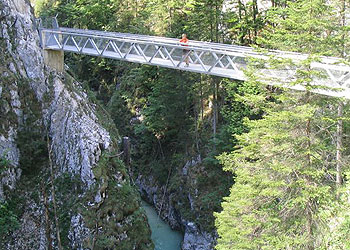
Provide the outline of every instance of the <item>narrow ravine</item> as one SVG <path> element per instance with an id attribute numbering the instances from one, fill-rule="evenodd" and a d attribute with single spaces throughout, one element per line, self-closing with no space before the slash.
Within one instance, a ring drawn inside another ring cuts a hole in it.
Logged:
<path id="1" fill-rule="evenodd" d="M 145 210 L 152 233 L 152 239 L 155 245 L 155 250 L 181 250 L 181 244 L 183 240 L 183 235 L 179 232 L 171 229 L 169 225 L 164 222 L 158 215 L 153 207 L 144 201 L 142 201 L 142 206 Z"/>

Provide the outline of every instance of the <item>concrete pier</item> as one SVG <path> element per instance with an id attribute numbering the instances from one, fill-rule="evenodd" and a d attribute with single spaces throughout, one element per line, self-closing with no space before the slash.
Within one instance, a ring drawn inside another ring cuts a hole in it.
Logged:
<path id="1" fill-rule="evenodd" d="M 58 35 L 56 34 L 51 36 L 44 33 L 42 34 L 41 35 L 41 39 L 44 44 L 42 45 L 44 49 L 43 52 L 44 61 L 45 65 L 46 65 L 57 70 L 57 71 L 62 72 L 64 71 L 64 51 L 62 50 L 55 50 L 51 49 L 46 46 L 45 47 L 47 41 L 49 40 L 58 39 L 53 41 L 63 42 L 62 41 L 62 35 Z"/>
<path id="2" fill-rule="evenodd" d="M 44 61 L 45 65 L 46 65 L 57 70 L 57 71 L 62 72 L 64 71 L 64 51 L 61 51 L 46 49 L 43 50 Z"/>

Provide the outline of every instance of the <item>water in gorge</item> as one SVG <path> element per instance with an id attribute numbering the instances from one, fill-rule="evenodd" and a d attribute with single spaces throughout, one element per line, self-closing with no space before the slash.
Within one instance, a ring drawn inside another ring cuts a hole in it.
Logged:
<path id="1" fill-rule="evenodd" d="M 142 201 L 142 206 L 145 210 L 152 233 L 152 239 L 155 245 L 155 250 L 181 250 L 181 244 L 183 239 L 183 235 L 179 232 L 171 229 L 170 226 L 160 219 L 154 208 L 150 205 L 144 201 Z"/>

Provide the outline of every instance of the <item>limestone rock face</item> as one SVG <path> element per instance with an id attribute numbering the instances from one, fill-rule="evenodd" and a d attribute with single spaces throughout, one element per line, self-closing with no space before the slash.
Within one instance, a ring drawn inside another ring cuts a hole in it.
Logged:
<path id="1" fill-rule="evenodd" d="M 187 222 L 185 225 L 185 233 L 183 242 L 182 247 L 183 250 L 206 250 L 213 249 L 215 242 L 215 240 L 212 235 L 206 232 L 201 231 L 193 222 Z"/>
<path id="2" fill-rule="evenodd" d="M 86 227 L 84 223 L 83 218 L 80 214 L 76 214 L 78 215 L 72 217 L 71 220 L 71 229 L 68 236 L 71 241 L 72 242 L 73 242 L 72 246 L 74 249 L 81 248 L 83 240 L 91 235 L 91 231 Z"/>
<path id="3" fill-rule="evenodd" d="M 53 141 L 52 145 L 52 149 L 55 154 L 55 160 L 57 164 L 64 171 L 81 174 L 82 181 L 89 185 L 93 183 L 94 176 L 90 168 L 98 161 L 101 150 L 109 148 L 110 142 L 110 137 L 107 131 L 99 124 L 95 114 L 94 107 L 90 104 L 85 93 L 76 91 L 72 93 L 64 85 L 61 76 L 51 71 L 52 79 L 48 79 L 49 69 L 44 69 L 42 50 L 38 43 L 39 39 L 32 13 L 30 5 L 25 1 L 21 0 L 13 1 L 4 1 L 0 2 L 4 7 L 0 15 L 5 17 L 5 21 L 2 21 L 1 37 L 5 40 L 6 46 L 5 53 L 8 53 L 13 59 L 8 66 L 12 74 L 18 74 L 29 81 L 29 84 L 35 93 L 38 100 L 42 105 L 43 118 L 45 123 L 49 128 L 50 135 Z M 5 147 L 5 142 L 0 144 L 0 148 L 11 148 L 8 153 L 15 165 L 18 164 L 18 151 L 17 154 L 13 142 L 16 137 L 16 132 L 13 128 L 12 136 L 6 140 L 6 144 L 10 144 Z M 17 91 L 12 89 L 11 107 L 21 121 L 20 106 L 20 102 Z M 45 95 L 49 96 L 49 100 L 43 100 Z"/>
<path id="4" fill-rule="evenodd" d="M 28 208 L 24 213 L 19 221 L 21 225 L 19 229 L 15 231 L 12 237 L 12 240 L 6 244 L 6 249 L 25 249 L 25 247 L 29 247 L 27 249 L 33 249 L 45 250 L 48 243 L 46 237 L 45 227 L 38 227 L 38 223 L 39 224 L 45 225 L 45 218 L 41 215 L 44 213 L 43 208 L 32 200 L 28 200 L 27 204 Z"/>
<path id="5" fill-rule="evenodd" d="M 151 249 L 150 233 L 148 225 L 139 206 L 139 198 L 122 173 L 126 172 L 123 166 L 103 155 L 116 150 L 116 145 L 112 143 L 111 135 L 103 126 L 102 118 L 98 115 L 97 106 L 89 101 L 86 91 L 73 79 L 69 75 L 57 72 L 44 65 L 42 51 L 39 44 L 39 38 L 32 9 L 28 0 L 0 0 L 0 202 L 15 204 L 10 197 L 20 197 L 16 202 L 21 213 L 17 213 L 18 226 L 7 242 L 0 242 L 0 249 L 47 249 L 48 244 L 56 248 L 58 243 L 56 225 L 53 217 L 54 211 L 52 207 L 55 201 L 57 208 L 57 216 L 63 219 L 59 223 L 62 244 L 67 248 L 82 249 L 90 248 L 99 243 L 99 237 L 112 246 L 118 242 L 134 249 Z M 143 235 L 132 234 L 134 238 L 129 237 L 128 232 L 111 229 L 117 222 L 122 229 L 135 224 L 143 231 Z M 121 176 L 124 192 L 116 183 L 121 182 L 108 175 Z M 39 139 L 29 137 L 30 133 L 37 135 Z M 110 226 L 100 222 L 108 219 Z M 122 191 L 123 197 L 116 194 Z M 118 202 L 122 197 L 124 202 Z M 93 231 L 98 226 L 98 232 Z M 102 235 L 108 231 L 108 236 Z M 113 183 L 108 182 L 113 179 Z"/>
<path id="6" fill-rule="evenodd" d="M 21 102 L 19 85 L 25 84 L 35 95 L 36 101 L 41 104 L 41 118 L 51 139 L 51 148 L 54 161 L 59 169 L 58 174 L 66 172 L 80 176 L 82 182 L 89 186 L 95 182 L 92 167 L 96 165 L 103 150 L 110 146 L 110 135 L 98 122 L 93 105 L 88 102 L 87 96 L 81 89 L 71 93 L 63 83 L 64 77 L 45 67 L 43 61 L 42 50 L 38 43 L 39 39 L 29 2 L 22 0 L 0 0 L 0 25 L 1 57 L 0 76 L 1 99 L 0 108 L 4 117 L 0 117 L 0 157 L 7 162 L 0 175 L 0 199 L 5 200 L 4 189 L 15 190 L 16 182 L 20 179 L 22 170 L 18 167 L 21 155 L 17 142 L 18 138 L 18 132 L 25 124 L 26 116 L 22 115 L 25 104 Z M 13 235 L 14 240 L 6 246 L 11 249 L 20 249 L 27 244 L 44 250 L 47 243 L 43 244 L 46 229 L 39 224 L 45 225 L 43 208 L 31 201 L 28 205 L 34 209 L 27 209 L 20 220 L 20 227 Z M 35 231 L 41 235 L 33 235 Z M 38 220 L 44 222 L 38 224 Z"/>
<path id="7" fill-rule="evenodd" d="M 16 124 L 13 124 L 4 134 L 0 135 L 0 157 L 5 158 L 11 163 L 11 168 L 10 168 L 2 169 L 0 173 L 0 201 L 5 199 L 3 190 L 5 186 L 12 190 L 15 188 L 16 181 L 18 180 L 21 174 L 21 170 L 18 168 L 19 156 L 19 151 L 16 144 L 15 140 L 17 131 Z"/>
<path id="8" fill-rule="evenodd" d="M 84 92 L 76 93 L 72 93 L 66 89 L 64 85 L 60 79 L 54 78 L 53 85 L 54 98 L 47 111 L 47 119 L 50 124 L 50 134 L 52 138 L 52 145 L 54 154 L 56 157 L 56 164 L 61 167 L 61 171 L 80 175 L 82 181 L 89 186 L 94 183 L 94 176 L 91 168 L 96 165 L 101 155 L 102 151 L 109 148 L 111 140 L 109 133 L 98 123 L 94 108 L 87 100 L 87 96 Z"/>

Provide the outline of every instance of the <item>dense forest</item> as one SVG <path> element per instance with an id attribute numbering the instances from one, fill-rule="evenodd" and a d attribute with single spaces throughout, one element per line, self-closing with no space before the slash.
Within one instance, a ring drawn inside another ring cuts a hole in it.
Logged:
<path id="1" fill-rule="evenodd" d="M 68 73 L 89 89 L 89 95 L 107 111 L 122 137 L 129 137 L 131 141 L 131 160 L 128 173 L 135 184 L 153 181 L 158 190 L 158 201 L 153 204 L 166 221 L 166 207 L 171 205 L 183 220 L 195 222 L 200 231 L 210 233 L 215 239 L 215 249 L 350 249 L 349 142 L 348 134 L 350 127 L 348 117 L 350 109 L 347 100 L 318 94 L 317 90 L 325 87 L 311 84 L 313 78 L 321 75 L 310 66 L 324 56 L 338 57 L 340 63 L 348 64 L 350 2 L 346 0 L 273 0 L 269 1 L 217 0 L 123 0 L 33 0 L 36 16 L 41 18 L 56 16 L 61 26 L 97 30 L 113 31 L 179 38 L 185 32 L 190 40 L 196 40 L 250 46 L 262 51 L 271 49 L 298 52 L 308 54 L 307 58 L 297 63 L 271 56 L 268 63 L 271 67 L 280 68 L 288 65 L 297 69 L 296 80 L 279 83 L 285 86 L 302 85 L 306 91 L 294 91 L 281 86 L 269 86 L 256 72 L 263 62 L 252 58 L 246 71 L 247 81 L 237 81 L 211 76 L 76 54 L 64 54 Z M 197 162 L 189 167 L 184 175 L 184 166 L 191 161 Z M 175 228 L 185 230 L 180 222 Z"/>

